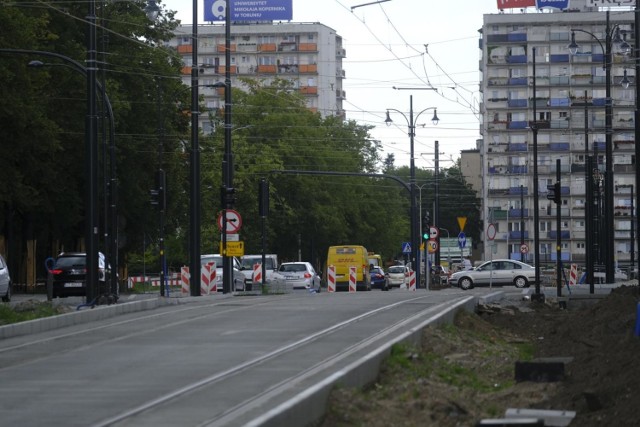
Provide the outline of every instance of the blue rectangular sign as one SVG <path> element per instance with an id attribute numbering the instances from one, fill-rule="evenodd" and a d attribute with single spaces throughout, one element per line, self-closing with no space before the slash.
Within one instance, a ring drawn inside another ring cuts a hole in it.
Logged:
<path id="1" fill-rule="evenodd" d="M 569 0 L 536 0 L 536 6 L 538 9 L 547 8 L 554 8 L 562 10 L 568 9 L 569 5 Z"/>
<path id="2" fill-rule="evenodd" d="M 230 17 L 231 21 L 262 21 L 285 20 L 292 20 L 292 0 L 204 0 L 204 20 L 209 22 L 214 21 L 225 21 L 226 7 L 228 1 L 230 4 Z"/>

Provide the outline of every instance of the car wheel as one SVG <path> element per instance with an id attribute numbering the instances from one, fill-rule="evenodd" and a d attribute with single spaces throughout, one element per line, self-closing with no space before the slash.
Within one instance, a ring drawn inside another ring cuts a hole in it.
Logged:
<path id="1" fill-rule="evenodd" d="M 5 302 L 10 302 L 11 300 L 11 285 L 9 282 L 6 293 L 2 298 L 2 301 Z"/>
<path id="2" fill-rule="evenodd" d="M 464 290 L 468 290 L 472 288 L 473 287 L 473 283 L 471 279 L 467 277 L 465 277 L 459 280 L 459 284 L 460 288 Z"/>
<path id="3" fill-rule="evenodd" d="M 526 278 L 521 276 L 514 278 L 514 284 L 516 288 L 524 288 L 528 286 L 528 282 Z"/>

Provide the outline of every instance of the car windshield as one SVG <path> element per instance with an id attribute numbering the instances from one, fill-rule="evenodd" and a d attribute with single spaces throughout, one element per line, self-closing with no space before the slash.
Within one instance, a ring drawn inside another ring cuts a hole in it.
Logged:
<path id="1" fill-rule="evenodd" d="M 389 274 L 390 273 L 404 273 L 405 267 L 401 266 L 393 266 L 388 269 Z"/>
<path id="2" fill-rule="evenodd" d="M 216 268 L 222 268 L 222 262 L 223 264 L 222 256 L 212 256 L 210 257 L 205 257 L 201 258 L 201 265 L 205 265 L 209 263 L 214 262 L 216 263 Z"/>
<path id="3" fill-rule="evenodd" d="M 241 263 L 242 269 L 247 270 L 251 270 L 255 264 L 262 264 L 262 259 L 261 257 L 259 258 L 242 258 Z M 265 265 L 267 269 L 274 269 L 274 263 L 272 258 L 265 258 Z"/>
<path id="4" fill-rule="evenodd" d="M 65 256 L 57 259 L 56 262 L 56 267 L 60 268 L 63 267 L 84 267 L 86 264 L 86 256 Z"/>
<path id="5" fill-rule="evenodd" d="M 302 272 L 306 271 L 306 266 L 303 264 L 285 264 L 281 265 L 280 270 L 282 272 Z"/>

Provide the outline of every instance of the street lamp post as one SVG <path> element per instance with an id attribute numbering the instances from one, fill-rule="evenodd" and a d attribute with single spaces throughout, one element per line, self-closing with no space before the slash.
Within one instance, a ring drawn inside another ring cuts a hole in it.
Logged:
<path id="1" fill-rule="evenodd" d="M 385 124 L 390 125 L 392 122 L 389 112 L 394 111 L 402 115 L 407 122 L 408 126 L 410 141 L 410 192 L 411 244 L 411 262 L 412 268 L 416 273 L 416 283 L 420 283 L 420 273 L 418 239 L 419 241 L 418 230 L 418 214 L 416 204 L 416 190 L 415 167 L 414 148 L 415 126 L 415 122 L 423 112 L 430 110 L 434 110 L 434 115 L 432 119 L 433 124 L 437 124 L 439 120 L 437 116 L 437 107 L 428 107 L 417 114 L 414 122 L 413 103 L 413 98 L 410 94 L 410 106 L 409 117 L 397 109 L 387 109 Z"/>
<path id="2" fill-rule="evenodd" d="M 568 47 L 571 54 L 575 56 L 579 47 L 575 40 L 575 32 L 581 32 L 589 35 L 597 41 L 604 53 L 603 64 L 605 71 L 605 189 L 604 225 L 605 259 L 606 283 L 614 283 L 615 279 L 614 239 L 615 235 L 614 226 L 614 191 L 613 168 L 612 109 L 611 86 L 612 46 L 613 42 L 620 43 L 624 54 L 629 54 L 630 46 L 620 39 L 619 25 L 610 26 L 609 11 L 606 11 L 605 44 L 591 32 L 585 30 L 572 28 L 571 41 Z"/>

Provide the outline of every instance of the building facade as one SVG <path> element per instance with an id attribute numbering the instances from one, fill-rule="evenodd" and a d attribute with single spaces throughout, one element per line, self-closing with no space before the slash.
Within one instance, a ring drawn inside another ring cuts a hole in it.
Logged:
<path id="1" fill-rule="evenodd" d="M 343 88 L 344 70 L 341 62 L 346 56 L 341 37 L 333 29 L 318 23 L 239 23 L 231 25 L 231 64 L 225 64 L 225 48 L 226 38 L 224 25 L 198 25 L 198 67 L 200 93 L 204 98 L 207 110 L 224 109 L 224 89 L 205 87 L 225 82 L 226 67 L 229 66 L 232 87 L 242 88 L 241 76 L 264 81 L 266 85 L 277 78 L 290 80 L 296 90 L 305 97 L 308 108 L 319 113 L 324 117 L 333 115 L 344 116 L 343 100 L 347 97 Z M 193 63 L 192 52 L 192 25 L 183 25 L 175 30 L 176 37 L 169 42 L 183 58 L 183 82 L 190 86 Z M 212 125 L 206 115 L 201 115 L 200 126 L 206 134 Z"/>
<path id="2" fill-rule="evenodd" d="M 483 217 L 485 226 L 493 223 L 496 231 L 493 241 L 485 237 L 484 245 L 485 259 L 490 256 L 534 262 L 534 229 L 538 226 L 540 263 L 555 262 L 557 258 L 556 243 L 557 232 L 561 237 L 561 258 L 563 262 L 584 265 L 587 252 L 587 230 L 591 230 L 591 244 L 597 257 L 595 264 L 601 264 L 606 235 L 613 237 L 614 257 L 619 266 L 629 265 L 632 244 L 635 250 L 633 204 L 636 161 L 635 154 L 635 72 L 633 55 L 622 55 L 617 39 L 612 42 L 610 71 L 611 127 L 606 124 L 606 12 L 593 6 L 593 0 L 573 0 L 569 11 L 534 11 L 530 9 L 484 15 L 480 46 L 482 134 Z M 609 11 L 609 33 L 614 40 L 617 35 L 634 47 L 634 11 L 617 8 Z M 606 179 L 613 179 L 613 232 L 604 229 L 604 189 Z M 560 203 L 547 199 L 548 187 L 556 182 L 556 162 L 560 159 Z M 606 176 L 606 129 L 612 130 L 612 177 Z M 538 195 L 534 194 L 533 154 L 534 138 L 537 146 Z M 577 54 L 572 54 L 568 48 L 573 36 L 580 47 Z M 538 197 L 538 222 L 534 223 L 534 197 Z M 593 203 L 593 216 L 587 214 L 587 200 Z M 561 213 L 560 230 L 556 223 L 557 208 Z M 593 167 L 588 171 L 588 157 L 593 158 Z M 589 181 L 595 183 L 589 194 L 587 190 Z M 537 139 L 531 125 L 537 126 Z"/>

